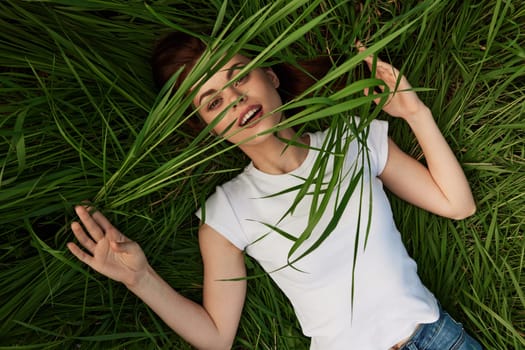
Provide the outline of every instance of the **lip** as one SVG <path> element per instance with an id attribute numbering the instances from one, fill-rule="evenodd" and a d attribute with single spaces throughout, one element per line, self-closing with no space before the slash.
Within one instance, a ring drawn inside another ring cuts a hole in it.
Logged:
<path id="1" fill-rule="evenodd" d="M 238 126 L 241 127 L 250 128 L 255 126 L 257 124 L 253 122 L 263 115 L 263 110 L 262 105 L 258 104 L 255 105 L 251 105 L 244 109 L 243 113 L 240 114 L 238 118 Z M 242 127 L 242 121 L 244 117 L 249 111 L 254 110 L 252 109 L 256 109 L 260 110 Z"/>

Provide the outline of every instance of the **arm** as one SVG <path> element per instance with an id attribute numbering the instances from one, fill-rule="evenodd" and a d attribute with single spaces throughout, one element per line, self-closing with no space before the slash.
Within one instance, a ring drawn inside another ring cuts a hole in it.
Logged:
<path id="1" fill-rule="evenodd" d="M 203 225 L 199 231 L 201 251 L 204 263 L 204 298 L 202 306 L 180 295 L 157 274 L 148 263 L 139 245 L 124 236 L 98 211 L 91 215 L 86 207 L 78 206 L 76 210 L 89 235 L 85 233 L 79 223 L 72 223 L 72 230 L 82 246 L 88 250 L 90 254 L 86 253 L 73 243 L 68 243 L 69 250 L 82 261 L 97 271 L 113 279 L 124 283 L 129 289 L 146 303 L 173 330 L 198 349 L 230 349 L 233 342 L 238 325 L 246 291 L 246 281 L 221 281 L 221 279 L 232 279 L 246 276 L 243 253 L 207 225 Z"/>
<path id="2" fill-rule="evenodd" d="M 406 90 L 412 88 L 404 76 L 400 78 L 398 83 L 399 71 L 385 62 L 378 60 L 376 68 L 376 76 L 384 81 L 391 91 L 397 89 L 389 98 L 383 110 L 392 116 L 404 119 L 409 125 L 416 137 L 426 159 L 427 167 L 401 151 L 393 141 L 389 139 L 389 151 L 386 165 L 380 177 L 386 187 L 399 197 L 415 205 L 442 216 L 457 219 L 461 219 L 471 215 L 475 212 L 475 205 L 470 188 L 463 171 L 460 165 L 436 124 L 429 108 L 420 100 L 415 92 Z M 365 62 L 372 67 L 372 57 L 368 57 Z"/>
<path id="3" fill-rule="evenodd" d="M 128 288 L 141 299 L 178 334 L 198 349 L 230 349 L 233 343 L 237 329 L 244 301 L 246 290 L 246 281 L 223 281 L 227 279 L 241 278 L 246 276 L 244 261 L 244 256 L 242 252 L 209 226 L 203 224 L 199 231 L 199 240 L 204 266 L 204 274 L 203 305 L 198 304 L 180 295 L 148 266 L 147 272 L 141 280 Z"/>

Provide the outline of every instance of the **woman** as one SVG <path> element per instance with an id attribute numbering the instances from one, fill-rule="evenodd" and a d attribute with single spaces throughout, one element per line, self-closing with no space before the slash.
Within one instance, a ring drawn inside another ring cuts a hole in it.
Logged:
<path id="1" fill-rule="evenodd" d="M 388 136 L 386 122 L 373 121 L 366 135 L 366 148 L 352 138 L 344 158 L 340 191 L 347 187 L 354 175 L 359 174 L 364 194 L 354 193 L 343 204 L 334 195 L 327 210 L 306 243 L 288 258 L 294 237 L 298 237 L 308 224 L 311 197 L 306 197 L 291 214 L 284 217 L 296 194 L 285 190 L 300 185 L 309 174 L 322 148 L 330 154 L 327 132 L 305 134 L 291 144 L 284 140 L 294 140 L 297 136 L 292 128 L 267 133 L 284 117 L 277 110 L 282 104 L 278 89 L 281 83 L 277 74 L 270 68 L 256 68 L 241 77 L 236 76 L 250 60 L 238 53 L 198 88 L 192 103 L 206 124 L 214 123 L 214 132 L 238 146 L 252 161 L 244 172 L 217 189 L 197 215 L 203 220 L 199 230 L 199 241 L 204 267 L 203 305 L 199 305 L 180 295 L 152 269 L 138 244 L 125 237 L 99 212 L 91 213 L 88 207 L 78 206 L 76 211 L 84 228 L 77 222 L 72 223 L 72 230 L 87 253 L 71 242 L 67 246 L 77 258 L 108 277 L 121 282 L 146 303 L 178 334 L 199 349 L 228 349 L 233 345 L 246 293 L 244 251 L 256 259 L 283 290 L 293 305 L 305 335 L 312 338 L 311 349 L 481 349 L 480 345 L 463 331 L 440 307 L 434 296 L 423 286 L 416 272 L 416 265 L 406 252 L 394 223 L 383 185 L 402 199 L 436 214 L 461 220 L 475 212 L 475 205 L 464 173 L 436 125 L 430 111 L 415 94 L 404 76 L 383 109 L 392 116 L 404 119 L 412 129 L 425 155 L 427 167 L 402 152 Z M 174 34 L 159 43 L 154 56 L 154 75 L 160 86 L 181 67 L 186 66 L 179 80 L 185 77 L 206 48 L 199 40 L 182 34 Z M 316 250 L 299 259 L 308 243 L 315 242 L 334 216 L 330 210 L 343 212 L 333 232 Z M 400 73 L 387 63 L 377 60 L 376 75 L 393 91 Z M 328 167 L 322 175 L 328 180 L 336 170 Z M 356 242 L 356 229 L 368 237 Z M 354 250 L 358 256 L 356 266 L 352 264 Z M 373 59 L 369 56 L 365 62 L 371 67 Z M 362 206 L 361 197 L 371 202 Z"/>

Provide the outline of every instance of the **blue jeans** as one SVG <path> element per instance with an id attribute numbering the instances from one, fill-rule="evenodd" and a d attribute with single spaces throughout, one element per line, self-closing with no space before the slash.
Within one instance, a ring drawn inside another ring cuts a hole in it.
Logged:
<path id="1" fill-rule="evenodd" d="M 421 324 L 415 332 L 405 344 L 399 350 L 482 350 L 481 345 L 469 335 L 465 331 L 462 325 L 456 321 L 445 311 L 440 306 L 440 317 L 436 322 L 429 324 Z"/>

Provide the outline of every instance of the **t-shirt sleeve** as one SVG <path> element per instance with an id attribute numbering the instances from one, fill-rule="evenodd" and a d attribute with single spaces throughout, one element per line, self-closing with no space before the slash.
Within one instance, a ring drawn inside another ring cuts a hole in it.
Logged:
<path id="1" fill-rule="evenodd" d="M 241 230 L 241 226 L 229 199 L 225 192 L 221 187 L 217 187 L 216 192 L 207 199 L 204 208 L 200 208 L 195 214 L 202 222 L 210 226 L 234 245 L 241 250 L 244 250 L 247 245 L 243 232 Z"/>
<path id="2" fill-rule="evenodd" d="M 370 161 L 372 173 L 375 177 L 381 174 L 386 164 L 388 156 L 388 122 L 379 120 L 373 120 L 370 124 L 367 141 L 367 146 L 369 150 Z"/>

